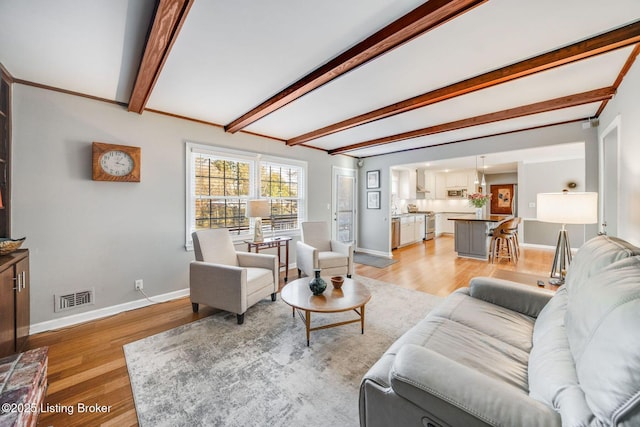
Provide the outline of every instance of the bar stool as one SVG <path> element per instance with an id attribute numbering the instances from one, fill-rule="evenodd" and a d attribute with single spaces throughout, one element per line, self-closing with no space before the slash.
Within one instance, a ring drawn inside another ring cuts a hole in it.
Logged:
<path id="1" fill-rule="evenodd" d="M 489 262 L 493 263 L 497 260 L 503 259 L 507 259 L 515 264 L 518 262 L 519 254 L 520 253 L 517 232 L 517 227 L 520 221 L 520 217 L 503 220 L 493 230 L 489 253 Z"/>

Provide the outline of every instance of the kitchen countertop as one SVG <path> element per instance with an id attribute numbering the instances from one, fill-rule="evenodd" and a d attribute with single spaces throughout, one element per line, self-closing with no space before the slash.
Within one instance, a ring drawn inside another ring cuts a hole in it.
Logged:
<path id="1" fill-rule="evenodd" d="M 415 213 L 406 213 L 396 214 L 392 215 L 392 218 L 399 218 L 405 216 L 421 215 L 425 215 L 427 213 L 425 212 L 417 212 Z"/>
<path id="2" fill-rule="evenodd" d="M 458 220 L 465 221 L 471 221 L 492 222 L 499 222 L 509 217 L 508 216 L 492 215 L 485 216 L 478 218 L 473 214 L 469 214 L 467 215 L 463 215 L 459 217 L 453 217 L 447 219 L 454 221 Z"/>

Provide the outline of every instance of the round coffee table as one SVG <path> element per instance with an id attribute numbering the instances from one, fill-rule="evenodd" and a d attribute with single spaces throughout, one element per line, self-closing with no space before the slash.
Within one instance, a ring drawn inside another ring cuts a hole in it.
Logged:
<path id="1" fill-rule="evenodd" d="M 307 346 L 309 346 L 310 338 L 310 332 L 323 329 L 359 322 L 361 323 L 361 333 L 364 334 L 365 305 L 371 298 L 371 294 L 365 286 L 351 278 L 345 278 L 341 289 L 334 289 L 328 276 L 323 278 L 327 284 L 327 289 L 320 295 L 314 296 L 309 287 L 310 277 L 304 277 L 291 282 L 284 287 L 281 292 L 281 297 L 283 301 L 292 307 L 293 316 L 298 312 L 306 327 Z M 344 312 L 352 310 L 358 314 L 358 318 L 351 320 L 319 326 L 311 328 L 311 312 L 330 313 Z"/>

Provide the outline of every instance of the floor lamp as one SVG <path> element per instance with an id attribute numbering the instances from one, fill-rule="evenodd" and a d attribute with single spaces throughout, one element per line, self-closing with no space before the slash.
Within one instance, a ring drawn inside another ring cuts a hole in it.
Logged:
<path id="1" fill-rule="evenodd" d="M 262 217 L 270 217 L 270 212 L 269 201 L 266 199 L 256 199 L 247 201 L 246 217 L 250 218 L 254 218 L 254 242 L 261 242 L 265 239 L 263 237 L 262 222 Z"/>
<path id="2" fill-rule="evenodd" d="M 565 228 L 566 224 L 590 224 L 597 223 L 597 193 L 593 192 L 565 192 L 559 193 L 537 193 L 537 221 L 563 224 L 559 233 L 552 269 L 550 275 L 550 283 L 556 285 L 564 284 L 565 276 L 572 258 L 568 234 Z"/>

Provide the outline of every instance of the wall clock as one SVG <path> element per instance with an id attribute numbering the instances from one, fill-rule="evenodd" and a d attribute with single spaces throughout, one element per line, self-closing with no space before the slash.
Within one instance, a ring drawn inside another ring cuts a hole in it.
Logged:
<path id="1" fill-rule="evenodd" d="M 93 142 L 92 151 L 92 179 L 98 181 L 135 182 L 140 182 L 140 173 L 141 151 L 140 147 L 136 147 L 112 144 Z"/>

